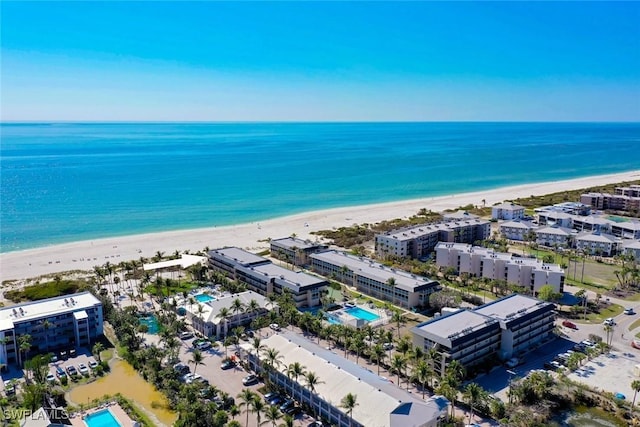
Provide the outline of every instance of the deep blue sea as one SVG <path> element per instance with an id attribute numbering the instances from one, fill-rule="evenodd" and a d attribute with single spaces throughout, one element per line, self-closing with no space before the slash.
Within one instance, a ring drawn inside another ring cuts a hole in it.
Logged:
<path id="1" fill-rule="evenodd" d="M 509 185 L 556 180 L 640 169 L 640 124 L 564 123 L 314 123 L 116 124 L 95 123 L 77 124 L 6 124 L 1 124 L 0 169 L 1 184 L 0 251 L 5 252 L 59 243 L 103 237 L 158 231 L 244 223 L 323 208 L 392 201 L 494 188 Z"/>

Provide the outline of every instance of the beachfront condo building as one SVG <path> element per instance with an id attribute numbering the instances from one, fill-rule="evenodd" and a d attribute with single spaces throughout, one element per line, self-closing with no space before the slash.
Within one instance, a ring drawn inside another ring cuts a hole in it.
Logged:
<path id="1" fill-rule="evenodd" d="M 182 305 L 194 329 L 207 337 L 214 337 L 219 339 L 228 335 L 235 327 L 250 325 L 255 318 L 262 316 L 277 308 L 276 304 L 268 300 L 264 295 L 251 291 L 247 291 L 236 294 L 230 295 L 217 295 L 207 302 L 194 302 L 185 301 Z M 228 316 L 224 317 L 220 315 L 225 307 L 228 311 Z"/>
<path id="2" fill-rule="evenodd" d="M 434 396 L 424 400 L 418 395 L 407 392 L 386 379 L 331 350 L 322 347 L 303 337 L 289 331 L 283 331 L 262 340 L 263 345 L 278 352 L 280 363 L 272 369 L 264 370 L 264 359 L 248 343 L 240 345 L 252 369 L 269 376 L 269 382 L 302 404 L 309 407 L 318 417 L 326 420 L 332 425 L 343 427 L 404 427 L 408 426 L 437 427 L 446 415 L 449 407 L 449 401 L 441 396 Z M 315 373 L 321 379 L 314 387 L 313 391 L 307 386 L 304 376 L 291 376 L 287 367 L 296 362 L 304 366 L 306 371 Z M 341 406 L 341 399 L 350 392 L 357 396 L 357 404 L 350 413 Z"/>
<path id="3" fill-rule="evenodd" d="M 465 221 L 478 219 L 480 218 L 478 215 L 472 214 L 467 211 L 462 210 L 458 210 L 453 212 L 443 212 L 442 215 L 443 220 L 446 222 Z"/>
<path id="4" fill-rule="evenodd" d="M 490 238 L 491 230 L 490 222 L 479 219 L 470 220 L 458 221 L 419 225 L 376 235 L 375 242 L 375 250 L 377 255 L 381 257 L 395 256 L 421 259 L 429 256 L 439 242 L 449 242 L 472 243 Z"/>
<path id="5" fill-rule="evenodd" d="M 328 246 L 310 241 L 292 237 L 271 240 L 270 245 L 270 250 L 271 256 L 275 258 L 297 266 L 307 266 L 310 262 L 309 255 L 327 249 Z"/>
<path id="6" fill-rule="evenodd" d="M 573 223 L 572 221 L 573 215 L 564 212 L 558 211 L 546 211 L 538 213 L 538 222 L 540 226 L 544 225 L 561 227 L 566 228 L 571 228 Z"/>
<path id="7" fill-rule="evenodd" d="M 640 185 L 634 185 L 627 187 L 616 187 L 614 194 L 606 193 L 586 193 L 581 195 L 581 202 L 599 210 L 622 211 L 637 215 L 640 214 Z"/>
<path id="8" fill-rule="evenodd" d="M 328 283 L 325 279 L 299 271 L 295 271 L 273 264 L 270 260 L 235 247 L 226 247 L 209 251 L 208 255 L 210 268 L 246 285 L 248 289 L 266 296 L 273 294 L 279 295 L 288 291 L 298 307 L 311 307 L 320 305 L 321 293 L 326 290 Z"/>
<path id="9" fill-rule="evenodd" d="M 562 248 L 569 248 L 573 246 L 575 234 L 571 229 L 554 225 L 555 226 L 542 227 L 536 230 L 535 229 L 536 237 L 536 243 L 543 246 L 555 248 L 555 247 Z"/>
<path id="10" fill-rule="evenodd" d="M 81 347 L 89 348 L 96 339 L 103 334 L 103 315 L 102 304 L 99 299 L 89 292 L 84 292 L 75 294 L 20 304 L 0 309 L 0 363 L 7 365 L 20 365 L 25 353 L 20 351 L 20 336 L 29 335 L 31 339 L 27 357 L 58 350 L 77 349 Z"/>
<path id="11" fill-rule="evenodd" d="M 370 296 L 391 302 L 402 307 L 411 308 L 419 306 L 426 307 L 429 302 L 429 296 L 440 289 L 440 284 L 436 281 L 412 274 L 408 272 L 385 266 L 368 258 L 356 256 L 340 251 L 330 250 L 309 255 L 311 262 L 310 269 L 324 276 L 333 278 L 355 288 L 359 291 Z"/>
<path id="12" fill-rule="evenodd" d="M 480 277 L 495 280 L 502 280 L 522 287 L 536 295 L 542 286 L 551 285 L 555 293 L 563 293 L 565 271 L 557 264 L 547 264 L 537 259 L 516 257 L 510 253 L 502 253 L 494 251 L 493 249 L 458 243 L 439 243 L 436 248 L 436 266 L 443 268 L 454 268 L 458 274 L 467 273 L 474 277 Z"/>
<path id="13" fill-rule="evenodd" d="M 519 220 L 524 218 L 525 214 L 525 208 L 521 206 L 511 203 L 505 203 L 507 202 L 492 206 L 492 219 L 497 220 Z"/>
<path id="14" fill-rule="evenodd" d="M 447 364 L 456 359 L 468 369 L 485 364 L 493 364 L 499 360 L 506 361 L 513 357 L 521 356 L 555 337 L 553 333 L 555 317 L 554 305 L 528 296 L 514 294 L 481 306 L 473 310 L 462 309 L 422 323 L 411 329 L 413 345 L 427 350 L 436 349 L 440 356 L 437 372 L 443 376 Z"/>
<path id="15" fill-rule="evenodd" d="M 621 245 L 622 240 L 612 235 L 596 232 L 594 233 L 584 233 L 578 234 L 575 239 L 575 246 L 577 251 L 591 255 L 608 256 L 606 257 L 612 256 L 617 253 L 619 245 Z"/>
<path id="16" fill-rule="evenodd" d="M 531 232 L 538 228 L 530 222 L 517 220 L 513 221 L 508 221 L 504 222 L 499 225 L 499 231 L 502 236 L 507 239 L 518 241 L 526 241 L 532 234 Z M 535 234 L 533 234 L 533 238 L 535 239 Z"/>

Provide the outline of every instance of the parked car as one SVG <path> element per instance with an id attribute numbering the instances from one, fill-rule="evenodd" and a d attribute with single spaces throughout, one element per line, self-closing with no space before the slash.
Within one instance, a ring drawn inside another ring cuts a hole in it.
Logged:
<path id="1" fill-rule="evenodd" d="M 4 389 L 6 394 L 9 395 L 15 394 L 15 385 L 13 381 L 14 380 L 5 380 L 4 383 Z"/>
<path id="2" fill-rule="evenodd" d="M 97 368 L 98 364 L 96 360 L 90 359 L 88 363 L 90 368 L 93 370 L 95 370 Z"/>
<path id="3" fill-rule="evenodd" d="M 274 323 L 273 323 L 269 325 L 270 328 L 275 331 L 280 331 L 281 329 L 279 325 L 280 324 Z"/>
<path id="4" fill-rule="evenodd" d="M 193 348 L 197 348 L 198 345 L 207 341 L 204 339 L 200 338 L 198 339 L 197 339 L 192 342 L 192 346 Z"/>
<path id="5" fill-rule="evenodd" d="M 66 373 L 64 369 L 60 367 L 57 367 L 55 371 L 56 371 L 56 375 L 60 378 L 66 377 Z"/>
<path id="6" fill-rule="evenodd" d="M 183 376 L 189 373 L 190 371 L 190 367 L 182 363 L 178 363 L 173 366 L 173 367 L 178 373 L 179 375 L 183 375 Z"/>
<path id="7" fill-rule="evenodd" d="M 632 308 L 627 308 L 624 310 L 624 314 L 629 315 L 634 315 L 635 313 L 634 309 Z"/>
<path id="8" fill-rule="evenodd" d="M 273 406 L 279 406 L 284 402 L 284 398 L 283 397 L 279 395 L 276 395 L 271 398 L 267 400 L 267 403 Z"/>
<path id="9" fill-rule="evenodd" d="M 394 348 L 393 344 L 389 342 L 387 342 L 383 344 L 383 349 L 386 351 L 388 351 Z"/>
<path id="10" fill-rule="evenodd" d="M 237 365 L 236 364 L 232 359 L 225 359 L 221 364 L 221 369 L 226 370 L 233 368 Z"/>
<path id="11" fill-rule="evenodd" d="M 69 365 L 65 368 L 67 372 L 70 376 L 72 376 L 77 375 L 77 371 L 75 367 L 73 365 Z"/>
<path id="12" fill-rule="evenodd" d="M 572 329 L 577 330 L 578 328 L 576 324 L 568 320 L 564 320 L 562 323 L 563 326 Z"/>
<path id="13" fill-rule="evenodd" d="M 193 333 L 188 331 L 187 331 L 179 333 L 179 337 L 182 341 L 183 340 L 189 339 L 194 337 Z"/>
<path id="14" fill-rule="evenodd" d="M 256 384 L 259 380 L 256 374 L 251 374 L 245 377 L 244 377 L 242 381 L 243 385 L 247 386 L 249 385 Z"/>
<path id="15" fill-rule="evenodd" d="M 505 365 L 509 368 L 514 368 L 519 365 L 521 364 L 521 360 L 518 358 L 512 358 L 508 360 Z"/>
<path id="16" fill-rule="evenodd" d="M 210 349 L 212 346 L 210 342 L 208 341 L 204 341 L 197 344 L 196 347 L 197 349 L 202 351 Z"/>
<path id="17" fill-rule="evenodd" d="M 56 380 L 55 375 L 51 373 L 48 373 L 46 377 L 46 381 L 51 384 L 54 384 Z"/>
<path id="18" fill-rule="evenodd" d="M 89 375 L 89 370 L 87 366 L 83 363 L 79 363 L 78 367 L 78 371 L 83 375 Z"/>
<path id="19" fill-rule="evenodd" d="M 603 321 L 603 325 L 610 326 L 615 326 L 616 324 L 615 320 L 612 318 L 608 318 Z"/>
<path id="20" fill-rule="evenodd" d="M 280 411 L 284 413 L 285 411 L 293 406 L 295 406 L 295 401 L 292 399 L 288 399 L 279 407 Z"/>

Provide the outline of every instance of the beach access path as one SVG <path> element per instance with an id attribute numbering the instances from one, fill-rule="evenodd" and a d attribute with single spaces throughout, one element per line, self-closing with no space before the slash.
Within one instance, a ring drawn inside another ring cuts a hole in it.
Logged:
<path id="1" fill-rule="evenodd" d="M 95 266 L 107 263 L 116 264 L 122 261 L 151 257 L 158 251 L 169 253 L 188 250 L 195 252 L 208 247 L 212 249 L 227 246 L 235 246 L 256 252 L 269 248 L 268 240 L 295 235 L 299 238 L 317 240 L 310 232 L 321 230 L 407 217 L 415 215 L 422 207 L 437 212 L 470 204 L 491 206 L 496 203 L 521 197 L 527 197 L 640 179 L 640 170 L 628 172 L 580 178 L 569 180 L 518 185 L 483 191 L 378 204 L 347 207 L 316 211 L 239 225 L 153 233 L 82 241 L 0 254 L 0 280 L 16 280 L 35 277 L 45 274 L 74 270 L 90 270 Z"/>

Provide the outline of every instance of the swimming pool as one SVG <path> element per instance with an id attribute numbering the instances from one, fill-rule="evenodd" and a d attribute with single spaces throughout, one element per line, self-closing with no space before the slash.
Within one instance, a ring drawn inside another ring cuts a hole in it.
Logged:
<path id="1" fill-rule="evenodd" d="M 351 307 L 344 310 L 347 313 L 355 318 L 362 319 L 369 322 L 374 321 L 380 319 L 380 316 L 367 310 L 362 309 L 358 307 Z"/>
<path id="2" fill-rule="evenodd" d="M 148 329 L 148 333 L 151 334 L 158 334 L 159 330 L 159 325 L 155 316 L 151 315 L 147 315 L 139 318 L 140 325 L 141 324 L 146 325 Z"/>
<path id="3" fill-rule="evenodd" d="M 193 297 L 199 302 L 204 303 L 205 303 L 212 300 L 215 300 L 215 298 L 207 294 L 203 294 L 205 293 L 201 294 L 198 294 Z"/>
<path id="4" fill-rule="evenodd" d="M 122 427 L 121 425 L 114 416 L 109 409 L 105 409 L 92 414 L 84 418 L 85 424 L 89 427 Z"/>

